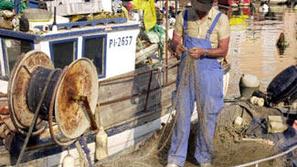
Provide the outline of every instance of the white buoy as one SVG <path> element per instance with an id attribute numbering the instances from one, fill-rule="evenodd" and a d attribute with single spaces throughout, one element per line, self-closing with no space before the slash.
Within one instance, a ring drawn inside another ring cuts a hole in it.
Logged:
<path id="1" fill-rule="evenodd" d="M 254 105 L 256 105 L 262 107 L 264 106 L 265 100 L 263 98 L 255 97 L 257 96 L 253 96 L 250 98 L 250 102 Z"/>
<path id="2" fill-rule="evenodd" d="M 96 160 L 101 160 L 107 157 L 108 155 L 107 147 L 108 141 L 108 137 L 103 128 L 104 127 L 101 127 L 100 126 L 99 131 L 96 135 L 96 150 L 95 152 Z"/>
<path id="3" fill-rule="evenodd" d="M 257 105 L 261 107 L 263 107 L 265 102 L 266 101 L 262 98 L 258 98 L 258 100 Z"/>
<path id="4" fill-rule="evenodd" d="M 64 158 L 63 161 L 62 166 L 65 167 L 75 167 L 75 160 L 72 155 L 68 153 Z"/>
<path id="5" fill-rule="evenodd" d="M 248 74 L 243 74 L 241 78 L 240 85 L 241 83 L 241 86 L 249 88 L 254 88 L 259 87 L 260 83 L 259 79 L 254 75 Z"/>

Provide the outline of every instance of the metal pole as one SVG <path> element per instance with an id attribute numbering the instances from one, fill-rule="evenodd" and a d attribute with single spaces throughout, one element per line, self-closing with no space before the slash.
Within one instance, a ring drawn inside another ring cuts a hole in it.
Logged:
<path id="1" fill-rule="evenodd" d="M 152 79 L 153 75 L 153 71 L 151 71 L 148 85 L 147 89 L 146 100 L 145 98 L 144 112 L 148 111 L 147 110 L 148 103 L 150 92 Z"/>
<path id="2" fill-rule="evenodd" d="M 178 7 L 178 2 L 179 4 L 178 0 L 175 0 L 175 17 L 177 17 Z"/>
<path id="3" fill-rule="evenodd" d="M 165 50 L 165 63 L 166 67 L 165 72 L 165 83 L 169 82 L 168 81 L 168 27 L 169 29 L 168 20 L 168 11 L 169 13 L 168 9 L 169 4 L 168 0 L 166 0 L 166 8 L 165 6 L 166 11 L 165 18 L 166 16 L 165 21 L 166 26 L 165 31 L 165 44 L 164 42 Z"/>

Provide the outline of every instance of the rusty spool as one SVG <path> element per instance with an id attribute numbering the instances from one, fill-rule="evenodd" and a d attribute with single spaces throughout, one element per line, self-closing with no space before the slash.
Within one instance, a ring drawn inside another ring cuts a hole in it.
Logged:
<path id="1" fill-rule="evenodd" d="M 56 143 L 62 145 L 67 145 L 72 143 L 75 139 L 83 134 L 90 126 L 90 117 L 86 111 L 86 107 L 76 99 L 80 99 L 82 97 L 87 98 L 90 110 L 94 115 L 98 96 L 98 92 L 97 73 L 96 68 L 89 59 L 83 58 L 75 61 L 63 69 L 55 69 L 49 58 L 45 53 L 38 51 L 30 51 L 18 61 L 13 70 L 9 83 L 9 89 L 8 93 L 9 101 L 9 105 L 11 112 L 11 117 L 15 125 L 19 132 L 25 133 L 30 126 L 39 101 L 42 100 L 41 107 L 39 108 L 39 117 L 33 134 L 40 134 L 44 128 L 46 121 L 48 121 L 51 135 Z M 40 99 L 42 97 L 41 93 L 45 86 L 47 81 L 49 82 L 44 98 Z M 58 132 L 53 130 L 53 124 L 57 125 Z"/>
<path id="2" fill-rule="evenodd" d="M 42 97 L 42 91 L 45 87 L 48 84 L 48 85 L 44 98 L 42 99 L 42 103 L 40 108 L 39 109 L 39 117 L 43 120 L 47 120 L 48 118 L 48 114 L 50 106 L 51 99 L 53 96 L 53 91 L 54 89 L 57 85 L 58 79 L 60 78 L 62 71 L 61 69 L 52 69 L 40 67 L 37 67 L 35 71 L 31 74 L 31 77 L 27 91 L 27 104 L 31 112 L 35 112 L 37 110 L 38 104 L 40 100 Z M 48 83 L 47 79 L 49 79 L 49 83 Z M 51 77 L 49 75 L 52 73 Z"/>
<path id="3" fill-rule="evenodd" d="M 31 124 L 34 115 L 29 108 L 27 104 L 28 99 L 27 98 L 27 91 L 29 87 L 29 84 L 31 80 L 33 72 L 39 67 L 50 69 L 54 69 L 54 67 L 50 60 L 48 56 L 42 52 L 38 51 L 31 51 L 21 57 L 16 63 L 12 71 L 8 86 L 8 99 L 9 107 L 11 115 L 11 118 L 17 130 L 21 133 L 25 134 L 27 129 Z M 35 128 L 32 135 L 40 134 L 45 128 L 45 123 L 42 119 L 38 118 Z"/>
<path id="4" fill-rule="evenodd" d="M 84 104 L 80 103 L 75 100 L 81 97 L 87 97 L 92 114 L 94 114 L 98 98 L 98 77 L 96 68 L 90 60 L 85 58 L 82 58 L 78 60 L 73 62 L 68 67 L 63 73 L 60 81 L 57 85 L 57 89 L 55 101 L 54 112 L 55 118 L 63 135 L 67 138 L 73 139 L 78 137 L 82 135 L 90 126 L 90 118 L 86 112 L 86 107 Z"/>

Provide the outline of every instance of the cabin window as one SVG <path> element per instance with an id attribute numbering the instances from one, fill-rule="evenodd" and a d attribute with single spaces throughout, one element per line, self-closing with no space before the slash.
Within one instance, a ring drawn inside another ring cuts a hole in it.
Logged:
<path id="1" fill-rule="evenodd" d="M 77 39 L 70 39 L 68 40 L 58 41 L 50 42 L 50 46 L 51 58 L 54 64 L 55 68 L 63 68 L 68 65 L 77 58 Z"/>
<path id="2" fill-rule="evenodd" d="M 85 37 L 83 40 L 83 54 L 82 52 L 83 57 L 89 58 L 92 61 L 96 67 L 99 79 L 105 77 L 105 73 L 106 69 L 105 64 L 106 42 L 106 35 L 103 36 L 99 36 L 93 37 L 95 36 L 89 37 Z"/>
<path id="3" fill-rule="evenodd" d="M 4 76 L 10 76 L 10 74 L 16 62 L 21 55 L 24 54 L 29 51 L 34 49 L 34 46 L 32 41 L 20 40 L 15 39 L 11 39 L 7 38 L 6 40 L 5 38 L 0 41 L 2 42 L 3 54 L 4 61 L 5 75 L 2 72 L 1 75 Z"/>

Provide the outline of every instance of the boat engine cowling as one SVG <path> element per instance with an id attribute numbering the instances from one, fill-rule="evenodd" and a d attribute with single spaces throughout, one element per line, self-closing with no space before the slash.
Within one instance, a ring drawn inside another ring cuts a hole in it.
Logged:
<path id="1" fill-rule="evenodd" d="M 288 104 L 290 104 L 294 102 L 297 98 L 297 65 L 292 65 L 281 72 L 276 76 L 273 79 L 270 83 L 267 88 L 267 99 L 269 103 L 275 105 L 279 103 L 280 102 L 284 102 Z"/>

